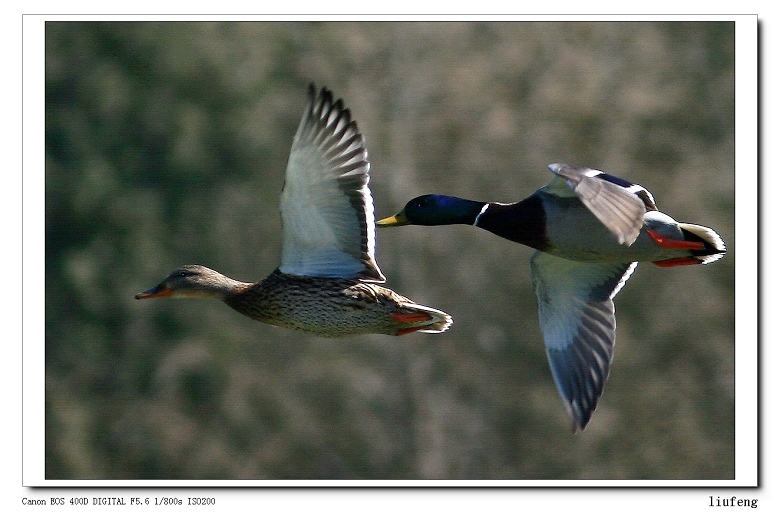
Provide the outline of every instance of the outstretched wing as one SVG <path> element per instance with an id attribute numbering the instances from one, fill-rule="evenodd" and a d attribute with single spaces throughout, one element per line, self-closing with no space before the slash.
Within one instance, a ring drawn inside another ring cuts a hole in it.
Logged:
<path id="1" fill-rule="evenodd" d="M 375 227 L 373 200 L 369 187 L 369 161 L 363 138 L 342 100 L 334 101 L 331 92 L 324 88 L 317 94 L 313 83 L 309 89 L 309 101 L 293 141 L 287 168 L 280 206 L 283 228 L 282 254 L 280 270 L 285 273 L 305 276 L 351 278 L 381 283 L 385 280 L 374 259 Z"/>
<path id="2" fill-rule="evenodd" d="M 571 261 L 536 251 L 531 260 L 531 272 L 538 303 L 540 325 L 552 374 L 571 421 L 573 431 L 581 430 L 587 425 L 603 391 L 612 359 L 616 325 L 612 298 L 616 295 L 635 268 L 636 263 L 587 263 Z"/>
<path id="3" fill-rule="evenodd" d="M 652 195 L 641 186 L 593 169 L 562 164 L 551 164 L 547 168 L 556 175 L 555 179 L 543 189 L 549 193 L 563 197 L 576 196 L 617 239 L 620 244 L 629 246 L 636 240 L 642 227 L 645 211 L 656 209 Z"/>

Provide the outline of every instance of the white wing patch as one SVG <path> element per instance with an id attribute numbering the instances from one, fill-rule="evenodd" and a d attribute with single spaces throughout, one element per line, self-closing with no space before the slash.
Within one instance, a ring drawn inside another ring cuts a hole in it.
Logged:
<path id="1" fill-rule="evenodd" d="M 341 100 L 334 102 L 330 92 L 323 89 L 316 98 L 312 86 L 308 105 L 295 136 L 288 163 L 280 207 L 283 225 L 282 256 L 280 270 L 285 273 L 305 276 L 351 278 L 382 282 L 384 278 L 374 259 L 375 237 L 373 201 L 369 187 L 369 162 L 363 139 L 348 109 L 344 108 Z"/>

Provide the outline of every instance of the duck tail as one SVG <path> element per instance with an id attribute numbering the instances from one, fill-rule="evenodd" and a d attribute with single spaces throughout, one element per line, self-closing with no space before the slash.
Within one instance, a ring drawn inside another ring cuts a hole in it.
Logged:
<path id="1" fill-rule="evenodd" d="M 433 308 L 412 303 L 403 303 L 400 310 L 390 316 L 399 326 L 395 335 L 399 336 L 418 331 L 428 333 L 440 333 L 446 331 L 452 323 L 452 319 L 450 315 L 439 310 Z"/>
<path id="2" fill-rule="evenodd" d="M 710 228 L 698 225 L 685 223 L 680 223 L 679 228 L 681 229 L 686 240 L 690 241 L 704 243 L 703 249 L 692 251 L 693 257 L 701 262 L 701 264 L 707 264 L 715 261 L 723 257 L 726 251 L 726 246 L 722 239 L 715 231 Z"/>

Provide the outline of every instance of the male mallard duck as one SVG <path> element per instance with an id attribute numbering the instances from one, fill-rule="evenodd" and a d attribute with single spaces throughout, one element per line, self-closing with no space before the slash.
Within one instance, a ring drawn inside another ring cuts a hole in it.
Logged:
<path id="1" fill-rule="evenodd" d="M 467 224 L 483 228 L 501 237 L 538 249 L 531 259 L 532 282 L 538 299 L 540 324 L 552 373 L 575 432 L 587 425 L 603 391 L 613 354 L 616 327 L 613 299 L 631 274 L 639 261 L 649 261 L 664 267 L 695 264 L 706 264 L 721 258 L 725 252 L 724 241 L 710 228 L 678 222 L 658 210 L 651 194 L 641 186 L 593 169 L 553 163 L 548 168 L 555 176 L 551 182 L 524 200 L 513 204 L 480 202 L 442 195 L 426 195 L 410 200 L 399 214 L 378 221 L 378 226 Z"/>
<path id="2" fill-rule="evenodd" d="M 176 269 L 159 285 L 136 295 L 136 299 L 160 297 L 212 297 L 220 299 L 239 312 L 259 321 L 322 336 L 333 337 L 371 333 L 401 335 L 417 331 L 436 333 L 445 331 L 451 323 L 451 317 L 442 311 L 417 304 L 387 288 L 378 285 L 386 280 L 374 258 L 375 234 L 373 201 L 369 187 L 369 162 L 363 138 L 342 100 L 334 102 L 331 92 L 323 88 L 317 97 L 313 83 L 309 89 L 309 102 L 295 135 L 286 171 L 285 184 L 281 196 L 281 214 L 283 225 L 282 259 L 279 268 L 259 283 L 240 282 L 200 265 L 189 265 Z"/>

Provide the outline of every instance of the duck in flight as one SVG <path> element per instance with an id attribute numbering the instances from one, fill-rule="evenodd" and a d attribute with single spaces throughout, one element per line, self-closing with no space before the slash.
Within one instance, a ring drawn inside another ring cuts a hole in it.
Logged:
<path id="1" fill-rule="evenodd" d="M 435 194 L 421 196 L 409 201 L 400 213 L 377 221 L 380 227 L 399 226 L 408 224 L 430 226 L 456 224 L 474 225 L 507 239 L 537 249 L 531 259 L 531 279 L 537 298 L 540 325 L 551 371 L 569 417 L 573 433 L 585 429 L 604 389 L 613 355 L 616 325 L 613 300 L 640 261 L 648 261 L 662 267 L 712 263 L 722 257 L 726 251 L 724 241 L 711 228 L 679 222 L 659 211 L 651 194 L 641 186 L 594 169 L 563 164 L 551 164 L 548 168 L 554 175 L 553 180 L 524 200 L 511 204 L 482 202 Z"/>
<path id="2" fill-rule="evenodd" d="M 313 83 L 309 88 L 309 100 L 293 141 L 286 172 L 280 207 L 283 229 L 281 263 L 269 276 L 257 283 L 240 282 L 201 265 L 187 265 L 176 269 L 159 285 L 136 295 L 136 300 L 163 297 L 211 297 L 219 299 L 242 314 L 265 323 L 326 337 L 337 337 L 370 333 L 400 335 L 416 332 L 441 333 L 451 325 L 451 317 L 442 311 L 418 304 L 380 285 L 386 280 L 375 260 L 375 229 L 373 200 L 369 186 L 369 161 L 363 137 L 341 99 L 334 102 L 332 93 L 324 88 L 317 94 Z"/>

